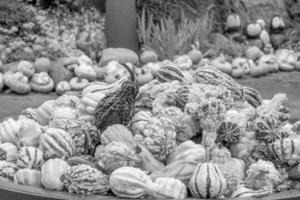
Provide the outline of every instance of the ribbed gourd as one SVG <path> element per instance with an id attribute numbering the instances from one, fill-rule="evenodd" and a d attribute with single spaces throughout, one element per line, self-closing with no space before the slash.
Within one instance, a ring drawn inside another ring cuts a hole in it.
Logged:
<path id="1" fill-rule="evenodd" d="M 72 166 L 67 172 L 64 177 L 64 185 L 68 191 L 70 193 L 85 194 L 89 195 L 106 194 L 109 189 L 108 176 L 103 173 L 100 171 L 88 165 L 83 164 L 81 165 Z"/>
<path id="2" fill-rule="evenodd" d="M 17 160 L 17 164 L 19 168 L 38 169 L 40 169 L 44 161 L 43 158 L 43 153 L 40 149 L 33 147 L 29 146 L 27 147 L 22 147 L 19 152 Z"/>

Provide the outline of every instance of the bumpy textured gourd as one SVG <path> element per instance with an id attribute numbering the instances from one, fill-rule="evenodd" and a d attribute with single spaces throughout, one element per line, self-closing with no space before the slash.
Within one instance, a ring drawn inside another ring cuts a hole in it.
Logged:
<path id="1" fill-rule="evenodd" d="M 17 160 L 17 164 L 19 168 L 38 169 L 40 169 L 44 162 L 43 157 L 43 152 L 39 149 L 34 147 L 28 146 L 30 147 L 22 147 L 19 152 Z"/>
<path id="2" fill-rule="evenodd" d="M 131 119 L 136 96 L 137 96 L 138 92 L 138 86 L 135 80 L 134 72 L 125 64 L 121 64 L 131 73 L 131 80 L 125 80 L 122 84 L 121 88 L 116 91 L 112 93 L 107 94 L 98 104 L 95 110 L 94 118 L 95 117 L 94 123 L 98 129 L 102 132 L 109 126 L 115 124 L 120 124 L 127 125 Z"/>
<path id="3" fill-rule="evenodd" d="M 15 162 L 18 156 L 18 149 L 16 145 L 11 143 L 4 143 L 0 144 L 0 151 L 1 153 L 0 160 L 5 160 L 9 162 Z"/>
<path id="4" fill-rule="evenodd" d="M 17 168 L 16 164 L 11 162 L 4 161 L 0 161 L 0 178 L 4 180 L 6 180 L 12 182 L 13 182 L 14 176 L 18 169 Z"/>

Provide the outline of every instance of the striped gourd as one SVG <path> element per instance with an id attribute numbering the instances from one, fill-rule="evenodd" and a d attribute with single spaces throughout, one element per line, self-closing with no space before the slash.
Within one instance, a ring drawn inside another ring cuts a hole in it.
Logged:
<path id="1" fill-rule="evenodd" d="M 109 187 L 108 176 L 103 173 L 95 168 L 92 167 L 88 165 L 82 164 L 70 167 L 65 176 L 64 180 L 64 184 L 69 193 L 85 194 L 89 195 L 102 194 L 106 194 L 109 189 Z"/>
<path id="2" fill-rule="evenodd" d="M 75 146 L 71 136 L 68 133 L 61 129 L 51 128 L 47 128 L 45 133 L 44 134 L 40 136 L 40 149 L 44 152 L 45 156 L 46 159 L 50 157 L 56 157 L 60 158 L 65 159 L 71 158 L 75 151 Z"/>
<path id="3" fill-rule="evenodd" d="M 17 160 L 17 166 L 20 168 L 39 169 L 43 163 L 43 152 L 37 148 L 29 146 L 27 147 L 22 147 L 19 152 Z"/>
<path id="4" fill-rule="evenodd" d="M 195 169 L 189 183 L 189 187 L 191 192 L 194 197 L 207 199 L 212 198 L 217 198 L 221 196 L 225 193 L 227 187 L 226 184 L 226 180 L 222 174 L 222 173 L 216 164 L 210 163 L 200 163 Z"/>
<path id="5" fill-rule="evenodd" d="M 193 77 L 188 73 L 190 72 L 184 72 L 176 66 L 174 65 L 164 65 L 166 66 L 161 66 L 160 68 L 155 74 L 156 79 L 160 82 L 170 82 L 176 80 L 185 84 L 191 84 L 194 82 Z"/>
<path id="6" fill-rule="evenodd" d="M 241 184 L 241 185 L 238 186 L 236 190 L 232 193 L 231 198 L 240 198 L 255 197 L 257 198 L 267 196 L 272 193 L 272 191 L 267 189 L 257 190 L 253 190 L 248 188 Z"/>
<path id="7" fill-rule="evenodd" d="M 263 100 L 261 96 L 258 91 L 250 87 L 248 87 L 244 86 L 243 88 L 243 92 L 245 100 L 251 105 L 256 108 L 262 104 Z"/>
<path id="8" fill-rule="evenodd" d="M 14 183 L 25 185 L 35 186 L 36 187 L 40 187 L 42 186 L 41 181 L 41 172 L 37 170 L 29 169 L 21 169 L 17 171 L 17 172 L 14 176 Z"/>
<path id="9" fill-rule="evenodd" d="M 11 118 L 10 118 L 5 121 L 3 121 L 0 125 L 0 140 L 2 143 L 7 142 L 16 144 L 18 139 L 18 134 L 20 130 L 20 123 Z"/>

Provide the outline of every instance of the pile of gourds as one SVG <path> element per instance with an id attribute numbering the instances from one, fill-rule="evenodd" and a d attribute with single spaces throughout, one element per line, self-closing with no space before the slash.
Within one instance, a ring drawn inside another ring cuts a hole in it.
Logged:
<path id="1" fill-rule="evenodd" d="M 274 193 L 299 187 L 300 140 L 299 121 L 293 124 L 289 123 L 289 111 L 286 105 L 287 98 L 285 94 L 278 93 L 271 99 L 262 99 L 259 93 L 251 88 L 242 86 L 229 76 L 214 67 L 200 66 L 193 72 L 184 72 L 173 64 L 163 64 L 157 72 L 156 79 L 138 88 L 133 71 L 134 67 L 122 63 L 130 76 L 114 83 L 92 82 L 79 95 L 65 94 L 54 100 L 48 100 L 37 108 L 26 108 L 16 119 L 8 118 L 0 124 L 0 178 L 17 184 L 28 185 L 56 191 L 67 191 L 71 193 L 89 195 L 113 195 L 124 198 L 163 198 L 184 199 L 190 196 L 197 198 L 246 197 L 261 197 Z"/>

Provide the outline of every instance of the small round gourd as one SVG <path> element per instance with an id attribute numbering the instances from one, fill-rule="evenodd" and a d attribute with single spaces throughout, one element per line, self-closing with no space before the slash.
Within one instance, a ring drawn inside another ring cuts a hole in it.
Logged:
<path id="1" fill-rule="evenodd" d="M 18 136 L 18 146 L 20 147 L 25 146 L 29 146 L 38 147 L 39 143 L 39 138 L 42 133 L 43 133 L 42 128 L 38 123 L 31 119 L 26 119 L 26 118 L 24 119 L 19 119 L 18 121 L 20 124 L 20 130 Z"/>
<path id="2" fill-rule="evenodd" d="M 37 58 L 33 65 L 36 71 L 36 72 L 40 73 L 38 72 L 49 72 L 52 65 L 52 64 L 49 58 L 44 57 L 42 58 Z"/>
<path id="3" fill-rule="evenodd" d="M 20 130 L 20 123 L 11 118 L 8 119 L 4 121 L 0 124 L 0 141 L 4 143 L 5 142 L 7 142 L 17 144 L 18 138 L 18 134 Z"/>
<path id="4" fill-rule="evenodd" d="M 226 28 L 229 30 L 236 29 L 241 27 L 241 20 L 239 15 L 237 14 L 232 14 L 228 16 L 226 20 Z"/>
<path id="5" fill-rule="evenodd" d="M 221 145 L 222 144 L 217 144 L 216 146 L 211 149 L 210 153 L 210 157 L 212 161 L 212 162 L 219 163 L 223 163 L 223 164 L 227 162 L 228 162 L 231 157 L 231 154 L 229 150 Z"/>
<path id="6" fill-rule="evenodd" d="M 190 180 L 189 185 L 190 190 L 193 196 L 197 198 L 209 199 L 210 198 L 218 198 L 222 196 L 225 192 L 226 190 L 226 180 L 224 177 L 217 164 L 209 163 L 200 163 L 195 169 L 193 174 Z"/>
<path id="7" fill-rule="evenodd" d="M 81 90 L 85 88 L 87 85 L 88 87 L 89 81 L 87 79 L 78 77 L 73 77 L 69 82 L 71 86 L 72 89 L 75 90 Z"/>
<path id="8" fill-rule="evenodd" d="M 22 147 L 19 152 L 17 160 L 17 164 L 19 168 L 38 169 L 41 167 L 44 161 L 43 158 L 43 152 L 39 149 L 34 147 L 28 146 L 30 147 Z"/>
<path id="9" fill-rule="evenodd" d="M 141 53 L 140 57 L 140 61 L 141 59 L 142 64 L 146 64 L 150 62 L 157 62 L 158 60 L 158 55 L 155 53 L 156 52 L 150 49 L 146 49 Z"/>
<path id="10" fill-rule="evenodd" d="M 31 89 L 36 92 L 43 93 L 47 93 L 51 92 L 54 88 L 54 83 L 53 79 L 49 76 L 47 72 L 41 72 L 33 75 L 30 82 Z"/>
<path id="11" fill-rule="evenodd" d="M 1 145 L 0 143 L 0 148 L 1 156 L 0 160 L 5 160 L 9 162 L 15 162 L 18 156 L 18 149 L 16 145 L 11 143 L 2 143 Z"/>
<path id="12" fill-rule="evenodd" d="M 247 37 L 252 38 L 260 37 L 259 36 L 262 31 L 262 27 L 259 24 L 255 23 L 249 23 L 245 28 L 245 35 L 246 33 Z"/>
<path id="13" fill-rule="evenodd" d="M 13 182 L 14 176 L 17 171 L 17 167 L 15 163 L 4 161 L 0 161 L 0 179 L 5 180 L 12 182 Z"/>
<path id="14" fill-rule="evenodd" d="M 29 82 L 29 80 L 27 76 L 24 76 L 22 72 L 16 72 L 14 73 L 9 71 L 4 74 L 4 81 L 5 85 L 11 89 L 14 92 L 18 94 L 27 94 L 31 92 L 31 88 Z"/>
<path id="15" fill-rule="evenodd" d="M 179 180 L 174 178 L 168 177 L 159 177 L 161 178 L 157 178 L 154 183 L 156 186 L 154 190 L 158 192 L 158 195 L 160 195 L 163 197 L 171 198 L 176 199 L 186 199 L 187 197 L 187 191 L 185 185 Z"/>
<path id="16" fill-rule="evenodd" d="M 64 94 L 64 93 L 72 90 L 72 88 L 69 82 L 65 81 L 60 81 L 60 82 L 56 84 L 55 90 L 57 94 L 61 95 Z"/>
<path id="17" fill-rule="evenodd" d="M 41 187 L 42 186 L 41 179 L 41 172 L 33 169 L 19 169 L 14 176 L 14 183 L 19 184 L 33 186 L 37 187 Z"/>
<path id="18" fill-rule="evenodd" d="M 35 70 L 32 63 L 28 61 L 23 60 L 19 62 L 17 68 L 18 71 L 23 73 L 25 76 L 30 77 L 35 73 Z"/>

